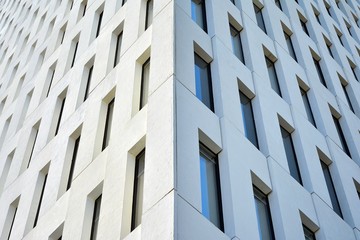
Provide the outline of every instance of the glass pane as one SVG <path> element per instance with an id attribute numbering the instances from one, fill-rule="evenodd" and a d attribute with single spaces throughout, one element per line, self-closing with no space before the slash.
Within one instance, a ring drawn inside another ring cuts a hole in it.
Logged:
<path id="1" fill-rule="evenodd" d="M 145 29 L 146 29 L 152 24 L 153 16 L 153 0 L 148 0 L 147 3 L 147 7 L 146 20 L 146 24 Z"/>
<path id="2" fill-rule="evenodd" d="M 259 149 L 256 129 L 252 107 L 251 100 L 248 98 L 240 91 L 240 95 L 241 107 L 244 124 L 245 135 L 253 144 L 255 146 Z"/>
<path id="3" fill-rule="evenodd" d="M 142 73 L 141 91 L 140 108 L 140 109 L 145 105 L 147 104 L 148 98 L 149 79 L 150 73 L 150 59 L 146 61 L 143 66 Z"/>
<path id="4" fill-rule="evenodd" d="M 196 94 L 197 98 L 203 102 L 207 107 L 213 111 L 212 89 L 210 71 L 209 64 L 207 63 L 196 54 L 195 55 L 195 74 Z"/>
<path id="5" fill-rule="evenodd" d="M 284 34 L 286 42 L 290 56 L 296 61 L 297 61 L 297 60 L 293 46 L 290 36 L 286 33 L 284 31 Z"/>
<path id="6" fill-rule="evenodd" d="M 351 157 L 347 144 L 347 143 L 343 134 L 339 120 L 339 119 L 335 118 L 337 117 L 332 116 L 340 141 L 341 144 L 344 152 L 350 157 Z"/>
<path id="7" fill-rule="evenodd" d="M 261 9 L 254 4 L 253 4 L 255 12 L 257 23 L 257 24 L 266 34 L 266 29 L 262 14 L 262 9 Z"/>
<path id="8" fill-rule="evenodd" d="M 274 64 L 271 60 L 266 57 L 266 62 L 268 70 L 268 74 L 270 79 L 270 83 L 273 90 L 280 96 L 281 96 L 281 92 L 280 89 L 276 72 Z"/>
<path id="9" fill-rule="evenodd" d="M 122 31 L 117 37 L 116 50 L 115 52 L 114 67 L 119 63 L 120 56 L 121 52 L 122 36 Z"/>
<path id="10" fill-rule="evenodd" d="M 312 112 L 309 100 L 308 99 L 307 94 L 304 90 L 300 88 L 301 93 L 302 97 L 302 98 L 306 112 L 308 119 L 312 125 L 316 127 L 316 125 Z"/>
<path id="11" fill-rule="evenodd" d="M 257 218 L 258 222 L 258 228 L 261 240 L 273 240 L 275 239 L 273 231 L 271 219 L 269 206 L 267 198 L 267 196 L 261 192 L 256 188 L 254 188 L 254 197 L 255 201 Z"/>
<path id="12" fill-rule="evenodd" d="M 98 226 L 100 211 L 102 195 L 101 195 L 95 200 L 94 207 L 93 218 L 91 231 L 91 235 L 90 239 L 93 240 L 97 239 L 97 234 Z"/>
<path id="13" fill-rule="evenodd" d="M 303 225 L 303 229 L 305 238 L 305 240 L 316 240 L 315 235 L 310 229 Z"/>
<path id="14" fill-rule="evenodd" d="M 133 202 L 132 225 L 131 230 L 135 229 L 137 226 L 141 224 L 142 213 L 143 199 L 144 176 L 145 152 L 146 151 L 142 151 L 136 158 L 135 174 L 134 179 L 134 191 Z"/>
<path id="15" fill-rule="evenodd" d="M 215 156 L 210 157 L 200 151 L 200 166 L 201 188 L 202 210 L 202 214 L 207 218 L 215 225 L 222 230 L 222 218 L 219 187 L 219 184 L 217 164 Z M 204 150 L 208 153 L 210 151 Z"/>
<path id="16" fill-rule="evenodd" d="M 289 168 L 291 176 L 301 184 L 302 184 L 302 182 L 299 169 L 297 160 L 293 144 L 291 137 L 291 134 L 287 132 L 284 128 L 280 127 L 283 140 L 283 143 L 286 155 Z"/>
<path id="17" fill-rule="evenodd" d="M 106 120 L 104 134 L 103 144 L 103 148 L 101 149 L 105 149 L 108 146 L 110 137 L 111 129 L 113 114 L 114 102 L 114 98 L 108 105 Z"/>
<path id="18" fill-rule="evenodd" d="M 241 41 L 240 32 L 232 26 L 230 25 L 231 38 L 232 42 L 233 53 L 235 54 L 240 61 L 244 63 L 244 59 L 242 47 Z"/>
<path id="19" fill-rule="evenodd" d="M 191 16 L 193 21 L 195 21 L 206 33 L 207 29 L 205 17 L 205 4 L 204 0 L 192 0 L 191 3 Z"/>

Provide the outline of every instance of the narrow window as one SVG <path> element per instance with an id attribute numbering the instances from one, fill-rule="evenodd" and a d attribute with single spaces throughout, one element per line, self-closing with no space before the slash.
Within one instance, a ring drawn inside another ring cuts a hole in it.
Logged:
<path id="1" fill-rule="evenodd" d="M 241 105 L 241 109 L 245 133 L 246 138 L 256 147 L 259 148 L 258 143 L 256 128 L 254 118 L 251 100 L 240 91 L 239 92 Z"/>
<path id="2" fill-rule="evenodd" d="M 327 88 L 327 85 L 322 71 L 319 61 L 314 58 L 313 59 L 313 60 L 317 73 L 321 83 L 323 83 L 321 84 Z"/>
<path id="3" fill-rule="evenodd" d="M 256 208 L 256 212 L 258 223 L 258 232 L 259 230 L 260 239 L 269 240 L 275 240 L 275 238 L 272 224 L 271 215 L 268 199 L 268 198 L 264 193 L 260 191 L 257 187 L 253 186 L 255 204 Z"/>
<path id="4" fill-rule="evenodd" d="M 202 214 L 210 221 L 221 230 L 223 231 L 224 228 L 223 223 L 222 208 L 221 197 L 220 182 L 218 162 L 217 156 L 207 148 L 204 145 L 200 144 L 199 154 L 200 160 L 200 174 L 201 192 Z"/>
<path id="5" fill-rule="evenodd" d="M 10 116 L 5 122 L 3 126 L 3 129 L 1 130 L 0 141 L 0 145 L 1 147 L 3 143 L 7 134 L 10 123 L 11 122 L 12 116 Z"/>
<path id="6" fill-rule="evenodd" d="M 127 0 L 123 0 L 122 3 L 122 7 L 127 1 Z"/>
<path id="7" fill-rule="evenodd" d="M 337 196 L 334 186 L 332 178 L 330 173 L 329 166 L 327 165 L 322 161 L 321 160 L 321 165 L 323 172 L 329 195 L 330 195 L 330 197 L 333 209 L 342 219 L 342 213 Z"/>
<path id="8" fill-rule="evenodd" d="M 2 231 L 1 238 L 1 239 L 5 239 L 9 240 L 11 237 L 13 226 L 15 221 L 18 208 L 19 200 L 20 202 L 20 197 L 19 197 L 11 203 L 8 209 L 8 211 L 6 217 L 4 226 Z"/>
<path id="9" fill-rule="evenodd" d="M 331 47 L 332 45 L 332 44 L 325 40 L 325 43 L 328 51 L 331 57 L 334 59 L 334 58 Z"/>
<path id="10" fill-rule="evenodd" d="M 315 235 L 315 233 L 313 232 L 308 228 L 304 225 L 302 225 L 303 227 L 304 234 L 305 240 L 316 240 Z"/>
<path id="11" fill-rule="evenodd" d="M 67 186 L 66 190 L 68 190 L 71 186 L 73 179 L 74 170 L 76 162 L 78 151 L 80 139 L 80 135 L 75 141 L 73 151 L 71 162 L 71 164 L 68 179 Z"/>
<path id="12" fill-rule="evenodd" d="M 93 69 L 94 66 L 93 65 L 89 68 L 88 73 L 86 85 L 84 97 L 84 101 L 88 98 L 89 94 L 90 86 L 92 77 Z"/>
<path id="13" fill-rule="evenodd" d="M 45 174 L 45 176 L 43 176 L 43 182 L 41 191 L 39 199 L 37 208 L 34 222 L 33 227 L 33 228 L 36 227 L 38 220 L 41 207 L 43 196 L 46 185 L 47 178 L 48 174 Z M 40 175 L 42 175 L 41 172 Z"/>
<path id="14" fill-rule="evenodd" d="M 103 139 L 102 150 L 103 150 L 108 146 L 110 137 L 113 114 L 114 104 L 114 99 L 112 99 L 108 105 L 107 110 L 105 125 L 104 135 Z"/>
<path id="15" fill-rule="evenodd" d="M 358 197 L 360 201 L 360 184 L 356 181 L 353 179 L 355 186 L 356 192 L 358 196 Z"/>
<path id="16" fill-rule="evenodd" d="M 335 127 L 337 131 L 340 141 L 343 151 L 351 158 L 350 152 L 344 135 L 342 130 L 341 127 L 339 120 L 339 119 L 332 115 Z"/>
<path id="17" fill-rule="evenodd" d="M 283 144 L 285 151 L 288 164 L 290 172 L 290 174 L 296 181 L 302 185 L 302 181 L 299 168 L 295 150 L 294 147 L 291 135 L 289 132 L 282 127 L 280 125 L 282 138 L 283 140 Z"/>
<path id="18" fill-rule="evenodd" d="M 2 192 L 2 191 L 7 179 L 13 158 L 15 150 L 13 150 L 6 158 L 6 160 L 3 168 L 1 173 L 0 182 L 0 192 Z"/>
<path id="19" fill-rule="evenodd" d="M 97 238 L 98 225 L 99 221 L 100 211 L 102 196 L 101 194 L 95 201 L 94 204 L 93 216 L 92 220 L 91 231 L 90 240 L 96 240 Z"/>
<path id="20" fill-rule="evenodd" d="M 39 126 L 34 126 L 31 131 L 29 142 L 28 148 L 30 151 L 28 159 L 27 168 L 28 168 L 31 162 L 34 150 L 34 149 L 38 134 Z"/>
<path id="21" fill-rule="evenodd" d="M 146 15 L 145 26 L 145 30 L 152 24 L 153 18 L 153 2 L 155 1 L 151 0 L 148 0 L 146 4 Z"/>
<path id="22" fill-rule="evenodd" d="M 101 27 L 103 15 L 103 11 L 101 11 L 98 16 L 97 23 L 97 28 L 95 37 L 96 39 L 99 35 Z"/>
<path id="23" fill-rule="evenodd" d="M 195 79 L 196 97 L 206 105 L 210 110 L 214 112 L 213 94 L 211 76 L 210 64 L 204 61 L 201 57 L 196 54 L 195 55 Z"/>
<path id="24" fill-rule="evenodd" d="M 359 80 L 358 80 L 356 72 L 355 73 L 356 66 L 352 64 L 350 64 L 351 70 L 353 74 L 353 75 L 357 82 L 358 81 L 359 83 Z"/>
<path id="25" fill-rule="evenodd" d="M 300 87 L 300 90 L 303 102 L 307 116 L 308 119 L 311 124 L 315 127 L 316 127 L 316 125 L 313 114 L 309 100 L 307 94 L 307 92 Z"/>
<path id="26" fill-rule="evenodd" d="M 140 92 L 140 105 L 139 110 L 140 110 L 147 104 L 148 98 L 149 81 L 150 73 L 150 58 L 143 64 L 142 69 L 141 85 Z"/>
<path id="27" fill-rule="evenodd" d="M 60 110 L 59 108 L 58 118 L 55 131 L 55 137 L 58 133 L 61 122 L 63 111 L 65 103 L 66 97 L 62 97 L 64 98 L 61 101 Z"/>
<path id="28" fill-rule="evenodd" d="M 350 98 L 348 94 L 347 89 L 346 89 L 349 84 L 345 85 L 342 83 L 341 82 L 342 87 L 345 97 L 350 109 L 353 113 L 355 113 L 354 110 L 354 109 L 350 100 Z"/>
<path id="29" fill-rule="evenodd" d="M 291 36 L 285 32 L 284 31 L 284 35 L 288 49 L 290 55 L 296 62 L 297 60 L 297 59 L 293 45 L 291 40 Z"/>
<path id="30" fill-rule="evenodd" d="M 116 46 L 115 50 L 114 63 L 114 67 L 119 63 L 121 51 L 122 37 L 122 32 L 117 35 Z"/>
<path id="31" fill-rule="evenodd" d="M 280 0 L 275 0 L 275 3 L 278 8 L 282 11 L 282 8 Z"/>
<path id="32" fill-rule="evenodd" d="M 76 59 L 76 56 L 79 42 L 78 39 L 75 44 L 75 46 L 73 52 L 73 56 L 71 64 L 71 69 L 73 67 Z"/>
<path id="33" fill-rule="evenodd" d="M 48 97 L 52 84 L 54 77 L 55 73 L 55 69 L 56 65 L 55 63 L 54 67 L 49 69 L 48 78 L 48 87 L 46 93 L 46 97 Z"/>
<path id="34" fill-rule="evenodd" d="M 143 197 L 144 177 L 145 155 L 145 148 L 143 151 L 138 154 L 135 160 L 135 169 L 134 180 L 133 199 L 132 214 L 131 227 L 131 231 L 134 230 L 137 226 L 141 224 L 142 213 Z"/>
<path id="35" fill-rule="evenodd" d="M 276 71 L 274 62 L 273 62 L 267 57 L 265 57 L 266 59 L 267 68 L 269 77 L 270 79 L 270 83 L 272 88 L 280 97 L 282 96 L 278 80 Z"/>
<path id="36" fill-rule="evenodd" d="M 191 0 L 191 16 L 192 20 L 198 24 L 206 33 L 207 31 L 206 15 L 205 4 L 205 0 Z"/>
<path id="37" fill-rule="evenodd" d="M 234 27 L 230 24 L 230 29 L 231 37 L 233 52 L 238 59 L 243 63 L 245 64 L 243 51 L 242 44 L 241 40 L 240 31 L 239 31 Z"/>
<path id="38" fill-rule="evenodd" d="M 260 9 L 257 5 L 253 4 L 256 17 L 256 19 L 258 27 L 262 29 L 264 33 L 267 33 L 263 17 L 262 13 L 262 9 Z"/>

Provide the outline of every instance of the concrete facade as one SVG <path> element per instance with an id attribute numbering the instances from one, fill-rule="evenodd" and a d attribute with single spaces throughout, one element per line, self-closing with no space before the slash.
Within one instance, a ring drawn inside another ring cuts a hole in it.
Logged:
<path id="1" fill-rule="evenodd" d="M 97 235 L 97 239 L 155 240 L 166 239 L 195 240 L 260 239 L 253 189 L 254 185 L 268 196 L 275 237 L 279 240 L 304 239 L 303 224 L 313 232 L 318 240 L 360 240 L 360 69 L 360 2 L 353 0 L 317 0 L 280 1 L 281 10 L 273 0 L 205 0 L 207 34 L 191 18 L 191 0 L 153 0 L 153 22 L 146 30 L 147 0 L 93 0 L 12 1 L 1 0 L 0 8 L 0 239 L 24 240 L 53 239 L 90 239 L 95 199 L 102 196 Z M 203 216 L 200 179 L 199 141 L 218 156 L 224 231 L 219 229 Z M 211 65 L 214 113 L 196 97 L 194 52 Z M 131 230 L 134 181 L 135 157 L 146 148 L 141 225 Z M 239 90 L 251 98 L 259 144 L 259 150 L 246 138 L 239 96 Z M 291 134 L 302 180 L 302 186 L 291 176 L 280 130 L 280 125 Z M 343 217 L 335 213 L 322 170 L 320 159 L 329 167 Z M 149 57 L 151 61 L 147 104 L 139 110 L 143 65 Z M 235 56 L 232 47 L 229 23 L 240 31 L 245 65 Z M 265 57 L 274 61 L 282 98 L 271 88 Z M 115 98 L 109 145 L 103 148 L 108 103 Z M 298 86 L 307 92 L 316 127 L 309 122 Z M 67 191 L 74 146 L 79 135 L 80 139 L 71 186 Z M 253 4 L 262 9 L 267 35 L 257 26 Z M 345 153 L 332 116 L 338 119 L 350 153 Z M 120 63 L 113 67 L 117 37 L 122 32 Z M 291 57 L 284 35 L 284 30 L 291 38 L 297 61 Z M 312 59 L 318 60 L 327 86 L 322 85 Z M 93 66 L 88 98 L 83 102 L 89 71 Z M 305 21 L 309 36 L 304 32 L 300 20 Z M 98 37 L 96 33 L 101 11 L 102 17 Z M 37 224 L 33 226 L 39 208 Z M 66 98 L 63 108 L 60 103 Z"/>

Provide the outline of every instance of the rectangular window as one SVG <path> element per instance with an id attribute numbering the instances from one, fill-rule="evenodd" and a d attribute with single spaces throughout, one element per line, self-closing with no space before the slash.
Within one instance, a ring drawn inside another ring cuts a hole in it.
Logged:
<path id="1" fill-rule="evenodd" d="M 108 146 L 110 138 L 111 128 L 113 115 L 114 103 L 114 99 L 112 99 L 109 103 L 107 109 L 106 119 L 105 123 L 105 127 L 103 140 L 102 149 L 103 150 Z"/>
<path id="2" fill-rule="evenodd" d="M 147 1 L 146 10 L 146 15 L 145 26 L 145 30 L 150 26 L 151 26 L 153 19 L 153 2 L 155 1 L 151 0 L 149 0 Z"/>
<path id="3" fill-rule="evenodd" d="M 49 81 L 48 82 L 48 86 L 46 94 L 46 97 L 48 97 L 52 84 L 54 78 L 56 66 L 56 64 L 51 68 L 49 70 L 48 77 Z"/>
<path id="4" fill-rule="evenodd" d="M 302 181 L 298 164 L 297 158 L 292 139 L 291 134 L 286 130 L 282 127 L 280 125 L 282 138 L 283 140 L 283 144 L 285 151 L 288 164 L 290 172 L 290 174 L 298 183 L 302 185 Z"/>
<path id="5" fill-rule="evenodd" d="M 259 148 L 255 123 L 254 118 L 251 100 L 240 91 L 239 92 L 241 105 L 241 109 L 245 133 L 246 138 L 256 147 Z"/>
<path id="6" fill-rule="evenodd" d="M 356 80 L 356 81 L 360 82 L 359 81 L 357 77 L 357 75 L 355 71 L 356 67 L 355 65 L 350 64 L 351 69 L 354 77 Z"/>
<path id="7" fill-rule="evenodd" d="M 207 31 L 206 14 L 205 1 L 206 0 L 191 0 L 191 16 L 192 20 L 198 24 L 206 33 Z"/>
<path id="8" fill-rule="evenodd" d="M 95 38 L 97 38 L 99 35 L 101 28 L 102 20 L 103 16 L 103 12 L 102 10 L 99 14 L 98 12 L 97 27 Z"/>
<path id="9" fill-rule="evenodd" d="M 139 110 L 140 110 L 147 104 L 148 100 L 149 81 L 150 73 L 150 58 L 143 64 L 142 69 L 141 83 L 140 92 L 140 103 Z"/>
<path id="10" fill-rule="evenodd" d="M 96 240 L 97 238 L 98 225 L 99 221 L 100 212 L 102 196 L 101 194 L 95 201 L 94 204 L 93 216 L 92 220 L 91 231 L 90 240 Z"/>
<path id="11" fill-rule="evenodd" d="M 302 225 L 303 227 L 304 234 L 305 240 L 316 240 L 315 235 L 315 233 L 313 232 L 308 228 L 304 225 Z"/>
<path id="12" fill-rule="evenodd" d="M 200 174 L 201 192 L 202 214 L 210 221 L 221 230 L 224 231 L 221 199 L 220 180 L 218 162 L 217 155 L 212 152 L 207 148 L 204 145 L 200 144 L 199 154 L 200 162 Z"/>
<path id="13" fill-rule="evenodd" d="M 90 86 L 92 77 L 93 69 L 94 66 L 93 65 L 89 68 L 88 73 L 86 85 L 84 97 L 84 101 L 88 98 L 89 94 Z"/>
<path id="14" fill-rule="evenodd" d="M 309 100 L 307 94 L 307 92 L 300 87 L 300 90 L 303 102 L 307 116 L 308 119 L 311 124 L 315 127 L 316 127 L 316 125 L 313 114 Z"/>
<path id="15" fill-rule="evenodd" d="M 326 46 L 331 57 L 334 58 L 331 48 L 332 44 L 330 44 L 326 43 Z"/>
<path id="16" fill-rule="evenodd" d="M 284 35 L 285 39 L 288 49 L 290 55 L 296 62 L 297 60 L 297 59 L 295 51 L 291 40 L 291 36 L 285 32 L 284 31 Z"/>
<path id="17" fill-rule="evenodd" d="M 195 53 L 194 58 L 195 56 L 195 81 L 196 97 L 206 105 L 210 110 L 214 112 L 213 94 L 211 76 L 210 64 L 204 61 L 200 56 Z"/>
<path id="18" fill-rule="evenodd" d="M 20 202 L 20 197 L 19 197 L 11 203 L 8 209 L 7 215 L 5 221 L 4 227 L 3 228 L 1 236 L 0 234 L 1 239 L 5 239 L 9 240 L 11 237 L 13 226 L 15 221 L 18 208 L 19 200 Z"/>
<path id="19" fill-rule="evenodd" d="M 61 122 L 63 111 L 65 103 L 66 97 L 64 97 L 61 101 L 61 105 L 59 110 L 58 119 L 55 131 L 55 137 L 58 133 Z"/>
<path id="20" fill-rule="evenodd" d="M 321 165 L 323 172 L 325 180 L 330 197 L 333 209 L 342 219 L 342 213 L 337 196 L 335 189 L 330 172 L 328 165 L 327 165 L 322 161 L 321 160 Z"/>
<path id="21" fill-rule="evenodd" d="M 132 214 L 131 227 L 131 231 L 135 229 L 137 226 L 141 224 L 142 213 L 144 184 L 144 178 L 145 156 L 145 148 L 143 151 L 138 154 L 135 160 L 135 169 L 134 180 L 133 199 Z"/>
<path id="22" fill-rule="evenodd" d="M 339 119 L 332 115 L 332 116 L 334 123 L 336 129 L 338 134 L 343 151 L 351 158 L 350 152 L 344 135 L 342 130 L 341 127 L 339 120 Z"/>
<path id="23" fill-rule="evenodd" d="M 234 27 L 230 24 L 230 29 L 232 45 L 233 52 L 238 59 L 243 63 L 245 64 L 243 51 L 242 44 L 241 40 L 240 31 L 239 31 Z"/>
<path id="24" fill-rule="evenodd" d="M 114 59 L 114 67 L 119 63 L 121 52 L 122 36 L 122 32 L 117 35 L 116 45 Z"/>
<path id="25" fill-rule="evenodd" d="M 282 11 L 282 8 L 280 0 L 275 0 L 275 3 L 278 8 Z"/>
<path id="26" fill-rule="evenodd" d="M 39 128 L 38 126 L 34 126 L 31 131 L 29 142 L 28 148 L 30 151 L 28 159 L 27 169 L 29 167 L 31 162 L 34 150 L 35 145 L 37 138 Z"/>
<path id="27" fill-rule="evenodd" d="M 259 234 L 261 239 L 271 240 L 275 240 L 275 238 L 272 224 L 271 215 L 268 199 L 268 197 L 256 187 L 254 185 L 253 187 L 255 204 L 256 208 L 256 213 L 257 217 Z"/>
<path id="28" fill-rule="evenodd" d="M 267 33 L 263 17 L 262 13 L 262 9 L 260 9 L 257 5 L 253 4 L 256 17 L 256 19 L 258 27 L 262 29 L 265 34 Z"/>
<path id="29" fill-rule="evenodd" d="M 69 174 L 68 179 L 67 186 L 66 190 L 68 190 L 71 186 L 73 179 L 74 170 L 76 162 L 78 151 L 80 139 L 81 136 L 79 136 L 75 141 L 73 150 L 71 162 Z"/>
<path id="30" fill-rule="evenodd" d="M 350 100 L 350 98 L 348 94 L 347 89 L 346 89 L 348 84 L 346 85 L 345 85 L 341 83 L 342 87 L 345 97 L 350 109 L 353 113 L 355 113 L 354 110 L 354 109 Z"/>
<path id="31" fill-rule="evenodd" d="M 267 66 L 268 74 L 270 79 L 270 83 L 272 88 L 280 97 L 282 96 L 278 80 L 275 66 L 274 62 L 273 62 L 267 57 L 265 57 Z"/>
<path id="32" fill-rule="evenodd" d="M 327 85 L 322 71 L 319 60 L 316 60 L 314 57 L 313 60 L 317 73 L 321 83 L 323 83 L 321 84 L 327 88 Z"/>
<path id="33" fill-rule="evenodd" d="M 43 182 L 41 191 L 37 209 L 34 222 L 33 227 L 33 228 L 36 227 L 38 220 L 41 207 L 43 196 L 46 185 L 47 178 L 48 174 L 45 174 L 45 176 L 43 176 Z M 42 173 L 39 174 L 42 175 Z"/>
<path id="34" fill-rule="evenodd" d="M 73 56 L 71 64 L 71 69 L 73 67 L 76 59 L 76 57 L 79 41 L 78 40 L 73 44 L 75 45 L 74 48 L 73 52 Z"/>

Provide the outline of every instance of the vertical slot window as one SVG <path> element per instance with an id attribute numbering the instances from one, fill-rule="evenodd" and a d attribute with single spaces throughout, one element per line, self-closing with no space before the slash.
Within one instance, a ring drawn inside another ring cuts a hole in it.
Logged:
<path id="1" fill-rule="evenodd" d="M 238 59 L 244 64 L 245 64 L 243 51 L 242 44 L 241 40 L 240 31 L 239 31 L 234 27 L 230 24 L 230 30 L 232 46 L 233 52 Z"/>
<path id="2" fill-rule="evenodd" d="M 97 238 L 98 227 L 99 221 L 100 212 L 102 197 L 102 195 L 101 195 L 95 200 L 94 204 L 93 215 L 92 221 L 91 230 L 90 240 L 96 240 Z"/>
<path id="3" fill-rule="evenodd" d="M 60 99 L 60 108 L 58 112 L 58 116 L 57 121 L 55 132 L 55 136 L 57 135 L 59 130 L 62 118 L 63 112 L 63 111 L 65 104 L 66 97 L 62 97 L 64 98 Z"/>
<path id="4" fill-rule="evenodd" d="M 297 59 L 295 51 L 292 43 L 291 36 L 284 31 L 284 35 L 288 50 L 291 57 L 296 61 L 297 61 Z"/>
<path id="5" fill-rule="evenodd" d="M 295 150 L 293 143 L 293 141 L 290 133 L 282 127 L 280 125 L 282 138 L 283 140 L 283 144 L 286 155 L 287 160 L 290 172 L 290 174 L 298 183 L 302 185 L 302 181 L 299 168 Z"/>
<path id="6" fill-rule="evenodd" d="M 199 159 L 200 157 L 200 173 L 201 195 L 202 214 L 211 222 L 221 230 L 224 231 L 222 211 L 221 195 L 220 184 L 219 169 L 217 155 L 212 152 L 207 148 L 200 143 Z"/>
<path id="7" fill-rule="evenodd" d="M 314 57 L 313 60 L 317 73 L 318 76 L 322 85 L 327 88 L 327 86 L 322 70 L 320 65 L 320 61 L 315 59 Z"/>
<path id="8" fill-rule="evenodd" d="M 29 157 L 26 159 L 28 159 L 27 168 L 29 167 L 32 159 L 36 142 L 38 134 L 39 128 L 40 123 L 38 123 L 32 128 L 28 145 L 28 147 L 27 151 L 29 151 Z"/>
<path id="9" fill-rule="evenodd" d="M 19 201 L 20 201 L 20 197 L 19 197 L 11 203 L 8 209 L 4 226 L 2 230 L 1 239 L 5 239 L 9 240 L 11 238 L 12 232 L 17 213 Z"/>
<path id="10" fill-rule="evenodd" d="M 251 99 L 250 99 L 244 94 L 240 91 L 239 92 L 241 105 L 241 109 L 246 138 L 257 148 L 259 148 L 257 135 L 254 117 Z"/>
<path id="11" fill-rule="evenodd" d="M 351 158 L 350 152 L 344 135 L 340 124 L 339 119 L 332 115 L 332 116 L 334 123 L 336 129 L 338 134 L 343 151 Z"/>
<path id="12" fill-rule="evenodd" d="M 347 88 L 349 84 L 345 85 L 342 83 L 341 83 L 344 94 L 349 107 L 352 112 L 355 113 L 354 110 L 354 109 L 350 100 L 350 98 L 347 91 Z"/>
<path id="13" fill-rule="evenodd" d="M 303 227 L 303 229 L 305 240 L 316 240 L 315 235 L 316 234 L 304 225 L 302 225 Z"/>
<path id="14" fill-rule="evenodd" d="M 70 189 L 70 188 L 72 184 L 74 172 L 76 161 L 78 153 L 78 151 L 80 140 L 80 135 L 75 141 L 73 149 L 72 157 L 71 162 L 70 169 L 68 177 L 67 187 L 66 190 Z"/>
<path id="15" fill-rule="evenodd" d="M 206 105 L 210 110 L 214 112 L 213 93 L 212 85 L 211 76 L 210 64 L 204 61 L 199 55 L 195 54 L 195 81 L 196 97 Z"/>
<path id="16" fill-rule="evenodd" d="M 303 90 L 300 86 L 300 91 L 302 99 L 305 109 L 307 117 L 310 123 L 315 127 L 316 127 L 316 124 L 311 107 L 307 94 L 307 91 Z"/>
<path id="17" fill-rule="evenodd" d="M 154 1 L 152 0 L 147 0 L 146 7 L 146 13 L 145 26 L 145 30 L 150 26 L 151 26 L 153 19 L 153 5 Z"/>
<path id="18" fill-rule="evenodd" d="M 337 196 L 333 182 L 329 168 L 329 166 L 322 161 L 321 160 L 321 165 L 323 173 L 328 191 L 331 201 L 333 209 L 341 218 L 343 217 L 339 202 Z"/>
<path id="19" fill-rule="evenodd" d="M 303 30 L 306 34 L 306 35 L 310 36 L 308 30 L 306 23 L 306 21 L 304 21 L 304 20 L 300 18 L 300 23 Z"/>
<path id="20" fill-rule="evenodd" d="M 116 45 L 114 59 L 114 65 L 113 65 L 114 67 L 118 64 L 120 60 L 121 48 L 123 34 L 121 31 L 117 36 L 116 41 Z"/>
<path id="21" fill-rule="evenodd" d="M 74 42 L 74 46 L 71 64 L 71 68 L 74 66 L 76 58 L 78 48 L 79 40 L 76 40 L 76 42 Z"/>
<path id="22" fill-rule="evenodd" d="M 84 96 L 84 100 L 82 101 L 86 101 L 87 97 L 88 99 L 90 88 L 92 78 L 93 70 L 94 65 L 92 65 L 88 70 L 86 82 L 85 92 Z"/>
<path id="23" fill-rule="evenodd" d="M 114 104 L 114 99 L 112 99 L 109 103 L 107 109 L 105 125 L 105 127 L 103 139 L 102 150 L 103 150 L 108 146 L 110 138 L 111 128 L 113 116 Z"/>
<path id="24" fill-rule="evenodd" d="M 103 12 L 102 10 L 99 14 L 98 12 L 97 21 L 97 27 L 95 37 L 96 38 L 98 37 L 101 29 L 102 20 L 103 16 Z"/>
<path id="25" fill-rule="evenodd" d="M 191 0 L 191 17 L 194 22 L 196 22 L 198 26 L 206 32 L 207 32 L 206 13 L 205 0 Z"/>
<path id="26" fill-rule="evenodd" d="M 39 177 L 43 178 L 41 179 L 42 183 L 42 186 L 38 202 L 38 204 L 34 221 L 33 226 L 33 228 L 36 227 L 39 217 L 40 209 L 41 211 L 41 206 L 45 189 L 46 185 L 46 183 L 48 175 L 47 172 L 45 175 L 42 173 L 41 172 Z"/>
<path id="27" fill-rule="evenodd" d="M 264 21 L 262 12 L 262 8 L 259 8 L 257 5 L 253 4 L 256 18 L 257 24 L 260 29 L 262 29 L 262 30 L 266 35 L 267 33 L 267 32 Z"/>
<path id="28" fill-rule="evenodd" d="M 140 90 L 140 103 L 139 110 L 140 110 L 147 104 L 148 100 L 149 81 L 150 75 L 150 58 L 143 64 L 142 69 L 141 83 Z"/>
<path id="29" fill-rule="evenodd" d="M 268 70 L 268 74 L 270 81 L 271 87 L 280 97 L 282 96 L 279 84 L 278 79 L 274 62 L 273 62 L 267 57 L 265 57 L 266 61 L 267 69 Z"/>
<path id="30" fill-rule="evenodd" d="M 141 224 L 142 212 L 143 204 L 144 182 L 144 178 L 145 156 L 145 148 L 143 151 L 138 154 L 135 160 L 135 169 L 134 180 L 133 199 L 132 214 L 131 227 L 131 231 Z"/>
<path id="31" fill-rule="evenodd" d="M 271 215 L 268 199 L 267 195 L 260 191 L 257 187 L 253 186 L 254 197 L 256 210 L 256 214 L 258 223 L 258 229 L 260 237 L 260 239 L 269 240 L 275 240 L 275 238 L 272 224 Z"/>

